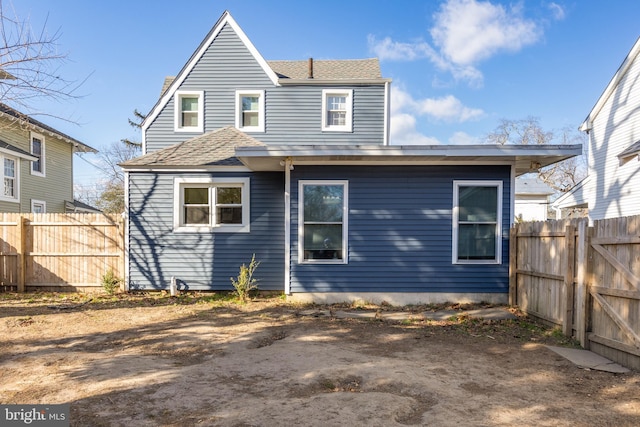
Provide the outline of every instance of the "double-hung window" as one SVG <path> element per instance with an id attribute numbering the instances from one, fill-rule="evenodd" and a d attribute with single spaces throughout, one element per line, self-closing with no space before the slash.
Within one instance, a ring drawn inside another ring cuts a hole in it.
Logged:
<path id="1" fill-rule="evenodd" d="M 453 263 L 501 264 L 501 241 L 502 234 L 501 229 L 502 213 L 502 181 L 454 181 L 453 226 Z"/>
<path id="2" fill-rule="evenodd" d="M 204 100 L 204 93 L 196 91 L 177 91 L 174 96 L 175 105 L 174 130 L 178 132 L 203 132 Z"/>
<path id="3" fill-rule="evenodd" d="M 347 181 L 299 181 L 299 262 L 306 262 L 347 263 L 347 241 L 348 185 Z"/>
<path id="4" fill-rule="evenodd" d="M 0 194 L 0 199 L 8 201 L 17 201 L 18 199 L 18 159 L 12 157 L 4 156 L 2 158 L 3 170 L 2 191 Z"/>
<path id="5" fill-rule="evenodd" d="M 175 178 L 174 183 L 175 188 L 174 201 L 174 230 L 179 231 L 205 231 L 228 232 L 248 232 L 250 217 L 249 194 L 249 178 Z"/>
<path id="6" fill-rule="evenodd" d="M 264 117 L 265 106 L 264 101 L 265 95 L 263 90 L 255 91 L 240 91 L 236 91 L 236 128 L 248 132 L 264 132 L 265 128 Z"/>
<path id="7" fill-rule="evenodd" d="M 31 174 L 34 175 L 45 176 L 45 138 L 41 135 L 35 133 L 31 133 L 30 151 L 33 156 L 38 158 L 37 160 L 31 161 Z"/>
<path id="8" fill-rule="evenodd" d="M 322 109 L 323 113 L 322 122 L 322 131 L 352 132 L 353 100 L 353 90 L 333 90 L 325 89 L 322 93 Z"/>

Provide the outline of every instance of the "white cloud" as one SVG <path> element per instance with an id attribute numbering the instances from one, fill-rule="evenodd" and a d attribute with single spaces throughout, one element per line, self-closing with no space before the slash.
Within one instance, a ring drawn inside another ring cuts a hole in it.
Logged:
<path id="1" fill-rule="evenodd" d="M 485 113 L 480 109 L 475 109 L 464 106 L 461 101 L 451 95 L 439 98 L 414 99 L 412 95 L 402 88 L 394 86 L 391 90 L 391 120 L 390 141 L 391 145 L 426 145 L 441 144 L 442 142 L 435 138 L 424 135 L 417 130 L 417 123 L 418 117 L 425 117 L 433 121 L 462 122 L 481 117 Z M 457 133 L 452 137 L 454 141 L 462 141 L 463 133 Z"/>
<path id="2" fill-rule="evenodd" d="M 507 10 L 501 5 L 495 5 L 487 1 L 465 0 L 450 0 L 443 4 L 439 12 L 435 16 L 436 23 L 430 32 L 435 44 L 446 58 L 455 64 L 465 66 L 476 64 L 493 56 L 497 53 L 503 51 L 515 52 L 526 46 L 534 43 L 540 39 L 541 31 L 534 21 L 525 19 L 518 7 L 512 7 Z"/>
<path id="3" fill-rule="evenodd" d="M 565 17 L 565 12 L 564 8 L 560 5 L 556 3 L 552 2 L 548 6 L 555 20 L 563 20 Z"/>
<path id="4" fill-rule="evenodd" d="M 479 0 L 448 0 L 442 4 L 440 9 L 434 16 L 434 26 L 430 29 L 433 45 L 421 40 L 414 42 L 397 42 L 388 37 L 378 41 L 372 34 L 368 36 L 369 48 L 380 60 L 405 61 L 413 61 L 427 58 L 438 70 L 450 73 L 457 81 L 464 81 L 474 87 L 480 87 L 483 82 L 483 75 L 476 65 L 502 52 L 516 52 L 529 45 L 536 43 L 542 37 L 542 29 L 537 23 L 524 17 L 520 7 L 512 6 L 507 9 L 501 5 Z M 549 8 L 556 19 L 564 18 L 564 9 L 555 3 L 550 3 Z"/>
<path id="5" fill-rule="evenodd" d="M 460 145 L 479 144 L 480 142 L 478 138 L 470 135 L 464 132 L 456 132 L 449 138 L 448 143 L 452 145 Z"/>

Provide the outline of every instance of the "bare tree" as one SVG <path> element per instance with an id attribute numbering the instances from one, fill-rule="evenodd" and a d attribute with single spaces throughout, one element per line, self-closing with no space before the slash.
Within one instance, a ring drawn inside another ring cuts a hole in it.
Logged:
<path id="1" fill-rule="evenodd" d="M 105 176 L 105 180 L 101 184 L 98 197 L 94 202 L 95 206 L 105 212 L 110 213 L 120 213 L 124 212 L 124 185 L 125 183 L 124 174 L 119 164 L 138 156 L 141 154 L 141 142 L 126 138 L 113 142 L 105 149 L 100 151 L 98 155 L 100 163 L 99 167 Z M 134 110 L 134 118 L 129 120 L 129 124 L 136 130 L 140 129 L 145 116 L 137 110 Z"/>
<path id="2" fill-rule="evenodd" d="M 576 128 L 566 127 L 558 131 L 549 131 L 542 128 L 539 118 L 533 117 L 518 120 L 502 119 L 496 129 L 488 134 L 485 138 L 485 143 L 499 144 L 503 145 L 508 144 L 581 144 L 584 150 L 587 140 L 587 136 Z M 542 169 L 538 173 L 539 178 L 557 192 L 565 192 L 569 190 L 585 177 L 587 172 L 585 156 L 583 155 L 563 161 Z"/>
<path id="3" fill-rule="evenodd" d="M 59 29 L 51 34 L 47 32 L 46 23 L 38 30 L 33 29 L 28 19 L 19 19 L 11 2 L 0 0 L 0 101 L 31 114 L 32 102 L 38 98 L 46 98 L 60 100 L 76 98 L 76 91 L 86 79 L 79 81 L 65 79 L 61 74 L 61 66 L 67 61 L 67 53 L 59 51 L 58 42 L 61 34 Z"/>

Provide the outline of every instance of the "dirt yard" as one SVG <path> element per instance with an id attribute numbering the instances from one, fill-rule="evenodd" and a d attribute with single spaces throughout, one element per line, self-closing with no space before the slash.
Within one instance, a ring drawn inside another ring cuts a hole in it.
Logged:
<path id="1" fill-rule="evenodd" d="M 640 426 L 640 373 L 616 374 L 581 369 L 544 347 L 544 344 L 571 345 L 558 334 L 521 317 L 514 321 L 485 321 L 459 316 L 440 322 L 419 320 L 391 321 L 322 318 L 306 315 L 310 307 L 290 305 L 278 298 L 267 298 L 241 305 L 219 295 L 142 295 L 107 297 L 80 295 L 0 294 L 0 402 L 27 404 L 71 403 L 71 426 L 345 426 L 468 425 L 479 426 Z M 388 307 L 331 307 L 332 310 L 392 310 Z M 438 307 L 411 307 L 416 313 Z"/>

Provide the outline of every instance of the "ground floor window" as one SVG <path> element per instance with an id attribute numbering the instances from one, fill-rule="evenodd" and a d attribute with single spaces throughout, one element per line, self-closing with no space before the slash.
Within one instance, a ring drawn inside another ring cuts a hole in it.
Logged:
<path id="1" fill-rule="evenodd" d="M 175 178 L 174 209 L 174 228 L 178 231 L 208 231 L 212 230 L 222 232 L 248 232 L 250 219 L 249 198 L 249 178 Z"/>
<path id="2" fill-rule="evenodd" d="M 300 262 L 346 263 L 347 239 L 348 185 L 347 181 L 299 181 L 299 254 Z"/>
<path id="3" fill-rule="evenodd" d="M 453 263 L 488 263 L 497 264 L 501 263 L 501 243 L 502 181 L 454 181 L 453 220 Z"/>

